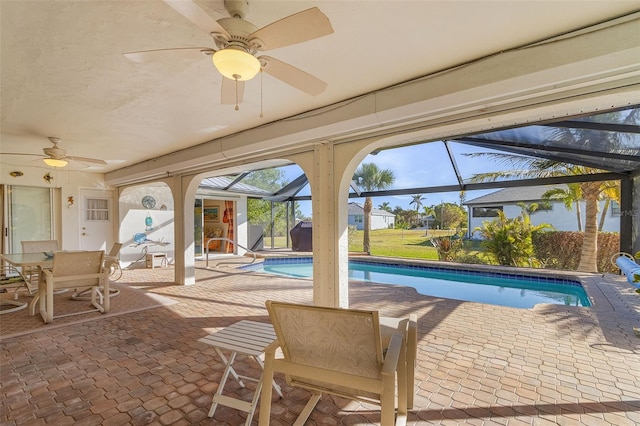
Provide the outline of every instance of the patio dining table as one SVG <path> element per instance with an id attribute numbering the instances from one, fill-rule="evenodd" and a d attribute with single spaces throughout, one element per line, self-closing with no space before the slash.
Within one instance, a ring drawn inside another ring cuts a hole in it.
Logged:
<path id="1" fill-rule="evenodd" d="M 34 298 L 30 303 L 31 308 L 33 309 L 38 299 L 36 291 L 29 286 L 29 279 L 23 274 L 26 267 L 36 267 L 42 269 L 48 269 L 53 267 L 53 257 L 49 257 L 42 253 L 22 253 L 0 254 L 0 259 L 13 267 L 16 271 L 23 278 L 23 282 L 29 294 L 35 294 Z M 11 302 L 5 301 L 1 304 L 10 304 L 15 306 L 19 309 L 26 307 L 26 303 L 22 302 Z M 17 298 L 17 291 L 20 287 L 17 288 L 15 298 Z"/>

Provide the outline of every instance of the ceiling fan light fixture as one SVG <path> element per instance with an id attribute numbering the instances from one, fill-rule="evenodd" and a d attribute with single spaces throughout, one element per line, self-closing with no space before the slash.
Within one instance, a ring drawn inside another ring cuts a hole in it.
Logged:
<path id="1" fill-rule="evenodd" d="M 220 73 L 228 79 L 241 81 L 252 80 L 260 70 L 261 66 L 260 61 L 254 56 L 243 50 L 231 48 L 225 48 L 214 53 L 212 59 L 215 66 Z"/>
<path id="2" fill-rule="evenodd" d="M 64 167 L 68 165 L 68 161 L 62 159 L 48 158 L 44 158 L 43 160 L 46 165 L 53 167 Z"/>

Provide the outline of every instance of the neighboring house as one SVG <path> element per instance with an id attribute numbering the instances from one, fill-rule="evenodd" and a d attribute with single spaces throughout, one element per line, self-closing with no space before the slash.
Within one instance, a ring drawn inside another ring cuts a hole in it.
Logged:
<path id="1" fill-rule="evenodd" d="M 473 238 L 480 238 L 479 233 L 473 229 L 482 226 L 483 221 L 492 221 L 497 215 L 497 211 L 502 210 L 508 218 L 514 218 L 521 214 L 522 210 L 518 203 L 523 203 L 527 205 L 544 201 L 543 194 L 554 187 L 564 187 L 563 186 L 539 186 L 512 188 L 503 189 L 468 201 L 464 204 L 468 207 L 469 226 L 468 237 Z M 547 223 L 553 226 L 556 231 L 578 231 L 578 223 L 575 203 L 569 211 L 562 201 L 550 201 L 550 209 L 546 210 L 540 209 L 529 216 L 533 225 Z M 620 212 L 618 203 L 612 202 L 607 213 L 602 231 L 609 232 L 619 232 L 620 226 Z M 585 209 L 585 202 L 581 201 L 580 206 L 582 229 L 584 229 Z M 599 209 L 598 224 L 605 202 L 601 200 Z"/>
<path id="2" fill-rule="evenodd" d="M 395 223 L 395 214 L 380 209 L 372 208 L 371 215 L 371 230 L 394 228 Z M 364 207 L 357 203 L 350 202 L 348 205 L 348 225 L 354 225 L 359 230 L 364 229 Z"/>

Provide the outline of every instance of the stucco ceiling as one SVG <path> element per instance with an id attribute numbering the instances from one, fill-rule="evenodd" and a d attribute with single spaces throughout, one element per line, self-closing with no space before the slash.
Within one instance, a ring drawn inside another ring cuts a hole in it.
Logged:
<path id="1" fill-rule="evenodd" d="M 177 47 L 215 46 L 209 36 L 162 1 L 0 1 L 1 23 L 1 109 L 0 162 L 14 164 L 27 163 L 32 158 L 5 154 L 12 152 L 41 154 L 44 147 L 50 147 L 48 136 L 60 137 L 68 155 L 103 159 L 107 165 L 89 167 L 88 171 L 107 172 L 286 117 L 328 105 L 483 57 L 630 13 L 637 9 L 637 2 L 615 1 L 560 2 L 516 1 L 251 1 L 247 19 L 259 27 L 315 5 L 329 17 L 335 34 L 271 51 L 269 55 L 309 72 L 329 84 L 325 92 L 315 97 L 297 90 L 268 75 L 247 82 L 240 110 L 220 103 L 221 78 L 207 56 L 186 57 L 168 51 L 160 61 L 138 64 L 124 58 L 126 52 Z M 216 19 L 228 16 L 221 0 L 197 3 Z"/>

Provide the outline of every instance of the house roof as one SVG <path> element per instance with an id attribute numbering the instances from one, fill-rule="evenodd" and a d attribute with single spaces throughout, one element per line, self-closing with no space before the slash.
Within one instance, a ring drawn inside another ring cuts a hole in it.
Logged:
<path id="1" fill-rule="evenodd" d="M 348 205 L 348 214 L 351 215 L 364 214 L 364 207 L 358 203 L 350 202 Z M 371 215 L 374 216 L 384 216 L 395 217 L 395 214 L 380 209 L 372 208 Z"/>
<path id="2" fill-rule="evenodd" d="M 516 187 L 503 189 L 468 201 L 463 204 L 468 205 L 504 203 L 526 202 L 543 200 L 543 194 L 548 191 L 554 188 L 562 188 L 564 186 L 551 186 L 548 185 L 544 186 Z"/>

